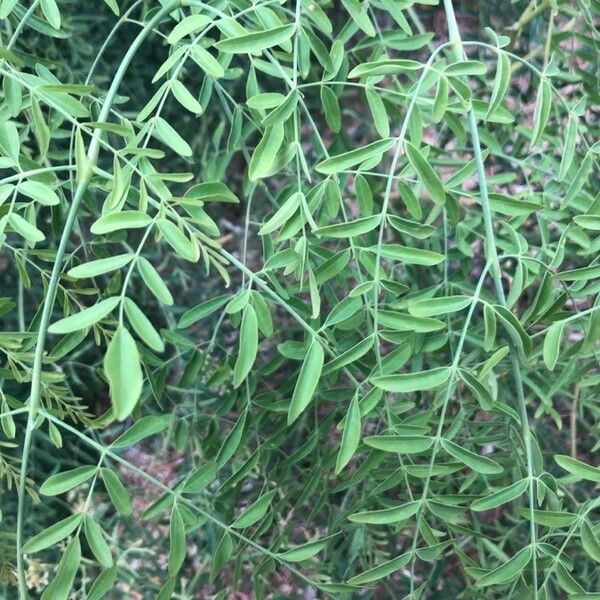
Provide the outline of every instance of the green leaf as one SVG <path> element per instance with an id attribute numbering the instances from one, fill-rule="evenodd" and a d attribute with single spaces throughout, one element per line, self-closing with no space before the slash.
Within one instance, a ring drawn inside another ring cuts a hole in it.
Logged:
<path id="1" fill-rule="evenodd" d="M 216 58 L 212 54 L 202 47 L 198 45 L 194 45 L 191 50 L 191 56 L 194 61 L 208 75 L 217 79 L 224 77 L 225 72 L 222 66 Z"/>
<path id="2" fill-rule="evenodd" d="M 226 304 L 231 298 L 231 294 L 224 294 L 205 301 L 186 311 L 181 317 L 178 323 L 178 328 L 186 328 L 213 313 Z"/>
<path id="3" fill-rule="evenodd" d="M 414 264 L 418 265 L 431 266 L 439 264 L 445 260 L 445 256 L 437 252 L 393 244 L 381 244 L 381 256 L 388 259 L 397 260 L 409 264 Z M 377 246 L 373 246 L 369 249 L 376 254 Z"/>
<path id="4" fill-rule="evenodd" d="M 118 477 L 113 471 L 107 468 L 101 468 L 100 473 L 107 491 L 112 503 L 116 509 L 118 513 L 124 516 L 129 516 L 132 512 L 132 504 L 128 493 Z"/>
<path id="5" fill-rule="evenodd" d="M 75 536 L 69 543 L 63 553 L 54 578 L 46 588 L 40 599 L 41 600 L 66 600 L 70 595 L 74 580 L 79 569 L 81 558 L 81 551 L 79 538 Z"/>
<path id="6" fill-rule="evenodd" d="M 44 16 L 48 22 L 52 27 L 56 29 L 60 29 L 61 23 L 61 17 L 59 9 L 57 4 L 55 0 L 40 0 L 40 7 Z"/>
<path id="7" fill-rule="evenodd" d="M 467 466 L 474 471 L 486 475 L 491 475 L 498 474 L 503 472 L 503 467 L 493 460 L 470 451 L 447 439 L 441 438 L 441 445 L 446 452 Z"/>
<path id="8" fill-rule="evenodd" d="M 594 467 L 567 455 L 554 455 L 555 462 L 561 467 L 573 475 L 579 480 L 587 480 L 600 483 L 600 468 Z"/>
<path id="9" fill-rule="evenodd" d="M 287 562 L 302 562 L 312 557 L 322 550 L 325 547 L 332 536 L 318 540 L 315 540 L 302 545 L 296 546 L 291 548 L 286 551 L 277 553 L 277 557 Z"/>
<path id="10" fill-rule="evenodd" d="M 411 373 L 388 375 L 373 377 L 370 380 L 372 384 L 387 391 L 406 393 L 431 389 L 439 386 L 446 382 L 450 377 L 452 369 L 449 367 L 438 367 L 430 370 Z"/>
<path id="11" fill-rule="evenodd" d="M 335 133 L 339 133 L 341 126 L 341 113 L 337 97 L 333 91 L 328 86 L 321 86 L 320 94 L 320 98 L 326 122 L 330 129 Z"/>
<path id="12" fill-rule="evenodd" d="M 498 55 L 495 78 L 490 99 L 489 106 L 486 116 L 486 120 L 499 108 L 503 101 L 509 86 L 510 76 L 510 60 L 507 54 L 501 51 Z"/>
<path id="13" fill-rule="evenodd" d="M 152 132 L 153 136 L 173 150 L 177 154 L 183 157 L 188 157 L 192 156 L 192 150 L 190 146 L 172 126 L 160 116 L 154 117 L 152 122 L 153 126 Z"/>
<path id="14" fill-rule="evenodd" d="M 288 198 L 266 222 L 262 226 L 259 230 L 259 235 L 265 235 L 271 233 L 282 226 L 291 218 L 301 205 L 301 200 L 303 196 L 300 192 L 295 192 Z"/>
<path id="15" fill-rule="evenodd" d="M 330 225 L 318 228 L 314 230 L 314 234 L 319 237 L 330 238 L 347 238 L 362 235 L 371 231 L 377 227 L 381 220 L 380 214 L 373 216 L 360 218 L 353 221 Z"/>
<path id="16" fill-rule="evenodd" d="M 32 554 L 38 552 L 55 544 L 68 536 L 78 527 L 82 520 L 83 514 L 74 514 L 53 524 L 40 533 L 28 540 L 23 547 L 23 553 L 28 554 Z"/>
<path id="17" fill-rule="evenodd" d="M 579 519 L 579 515 L 574 513 L 546 510 L 533 510 L 533 520 L 536 524 L 551 528 L 561 528 L 570 526 Z M 531 515 L 529 508 L 524 508 L 519 511 L 522 517 L 529 519 Z"/>
<path id="18" fill-rule="evenodd" d="M 94 222 L 90 229 L 93 234 L 98 235 L 102 235 L 124 229 L 129 229 L 144 228 L 148 226 L 152 223 L 151 217 L 144 212 L 133 210 L 110 213 L 104 215 Z"/>
<path id="19" fill-rule="evenodd" d="M 19 186 L 19 193 L 23 194 L 35 201 L 44 206 L 54 206 L 60 204 L 60 200 L 57 194 L 48 186 L 40 182 L 30 180 L 22 182 Z"/>
<path id="20" fill-rule="evenodd" d="M 114 296 L 100 301 L 100 302 L 77 313 L 64 318 L 54 323 L 48 328 L 48 332 L 54 334 L 63 334 L 88 328 L 104 318 L 114 310 L 119 303 L 120 297 Z"/>
<path id="21" fill-rule="evenodd" d="M 71 277 L 78 279 L 83 278 L 93 277 L 119 269 L 130 263 L 133 258 L 133 254 L 127 253 L 113 256 L 106 258 L 94 260 L 77 266 L 69 270 L 67 274 Z"/>
<path id="22" fill-rule="evenodd" d="M 600 215 L 578 215 L 573 218 L 573 221 L 578 225 L 584 228 L 596 231 L 600 231 Z"/>
<path id="23" fill-rule="evenodd" d="M 448 76 L 454 76 L 485 75 L 487 71 L 487 67 L 486 64 L 480 61 L 470 60 L 464 60 L 460 62 L 457 62 L 447 66 L 444 72 Z"/>
<path id="24" fill-rule="evenodd" d="M 89 516 L 84 516 L 84 531 L 88 544 L 94 555 L 100 564 L 105 567 L 110 567 L 113 565 L 113 561 L 110 549 L 104 538 L 104 535 L 101 527 Z"/>
<path id="25" fill-rule="evenodd" d="M 102 600 L 108 592 L 114 590 L 117 576 L 117 566 L 113 566 L 101 572 L 89 589 L 86 600 Z"/>
<path id="26" fill-rule="evenodd" d="M 208 462 L 191 472 L 186 479 L 182 487 L 182 492 L 191 494 L 200 492 L 217 477 L 218 466 L 216 462 Z"/>
<path id="27" fill-rule="evenodd" d="M 211 23 L 211 18 L 205 15 L 197 14 L 190 15 L 181 20 L 171 31 L 167 38 L 167 42 L 170 44 L 174 44 L 184 37 L 190 34 L 201 30 Z"/>
<path id="28" fill-rule="evenodd" d="M 238 354 L 234 369 L 233 383 L 236 388 L 240 386 L 247 376 L 255 361 L 258 347 L 258 329 L 256 313 L 252 305 L 248 304 L 244 309 L 240 331 L 239 340 L 239 347 Z"/>
<path id="29" fill-rule="evenodd" d="M 375 525 L 386 524 L 392 524 L 404 521 L 417 513 L 421 505 L 421 501 L 412 501 L 401 505 L 389 508 L 379 510 L 365 511 L 351 514 L 348 519 L 353 522 Z"/>
<path id="30" fill-rule="evenodd" d="M 168 571 L 170 576 L 175 576 L 180 570 L 185 559 L 187 549 L 185 537 L 185 526 L 179 510 L 176 506 L 172 509 L 170 524 L 170 545 L 168 561 Z"/>
<path id="31" fill-rule="evenodd" d="M 364 443 L 373 448 L 386 452 L 390 452 L 402 454 L 409 454 L 425 452 L 433 445 L 434 437 L 415 435 L 377 435 L 364 438 Z"/>
<path id="32" fill-rule="evenodd" d="M 141 395 L 143 384 L 143 375 L 140 363 L 140 358 L 136 343 L 127 329 L 123 326 L 119 326 L 108 346 L 104 359 L 104 371 L 110 385 L 110 396 L 114 414 L 117 420 L 122 421 L 128 417 L 135 407 Z"/>
<path id="33" fill-rule="evenodd" d="M 215 45 L 218 50 L 229 53 L 257 53 L 277 45 L 283 44 L 292 37 L 297 27 L 293 25 L 285 25 L 266 30 L 228 38 L 220 41 Z"/>
<path id="34" fill-rule="evenodd" d="M 577 132 L 577 120 L 575 116 L 571 114 L 569 118 L 565 140 L 561 158 L 558 177 L 559 181 L 563 181 L 572 164 L 576 148 Z"/>
<path id="35" fill-rule="evenodd" d="M 471 298 L 467 296 L 457 295 L 449 296 L 437 298 L 428 298 L 417 300 L 408 304 L 408 310 L 410 314 L 421 317 L 428 317 L 456 312 L 462 310 L 471 304 Z"/>
<path id="36" fill-rule="evenodd" d="M 309 347 L 307 354 L 300 371 L 294 390 L 288 413 L 287 424 L 290 425 L 299 417 L 309 404 L 316 390 L 323 367 L 324 359 L 324 353 L 323 348 L 318 341 L 313 339 Z"/>
<path id="37" fill-rule="evenodd" d="M 347 583 L 350 585 L 364 585 L 386 577 L 392 573 L 401 569 L 408 564 L 413 553 L 407 552 L 398 557 L 380 564 L 349 579 Z"/>
<path id="38" fill-rule="evenodd" d="M 361 435 L 361 415 L 357 396 L 355 395 L 351 402 L 346 416 L 340 448 L 337 457 L 335 471 L 336 475 L 340 473 L 352 458 L 359 444 Z"/>
<path id="39" fill-rule="evenodd" d="M 172 296 L 161 276 L 147 259 L 143 257 L 139 257 L 137 264 L 138 270 L 145 284 L 158 300 L 164 304 L 169 306 L 173 305 L 174 301 Z"/>
<path id="40" fill-rule="evenodd" d="M 53 475 L 46 479 L 40 488 L 40 493 L 47 496 L 56 496 L 72 489 L 80 485 L 92 477 L 96 471 L 96 467 L 92 466 L 81 466 L 74 469 L 66 471 Z"/>
<path id="41" fill-rule="evenodd" d="M 119 436 L 111 445 L 113 449 L 117 449 L 127 447 L 137 443 L 143 439 L 159 433 L 168 428 L 172 423 L 173 419 L 171 414 L 167 414 L 159 416 L 151 415 L 143 417 L 137 421 L 126 431 Z"/>
<path id="42" fill-rule="evenodd" d="M 328 158 L 316 165 L 315 169 L 319 172 L 326 175 L 334 174 L 349 169 L 354 166 L 381 155 L 392 147 L 395 143 L 395 139 L 384 139 L 369 144 L 342 154 Z"/>
<path id="43" fill-rule="evenodd" d="M 496 508 L 497 508 L 520 497 L 527 488 L 530 482 L 526 479 L 522 479 L 489 495 L 472 502 L 470 507 L 472 511 L 479 512 Z"/>
<path id="44" fill-rule="evenodd" d="M 165 239 L 178 255 L 191 262 L 195 262 L 198 260 L 197 249 L 195 245 L 186 236 L 172 221 L 171 221 L 164 218 L 157 221 L 158 227 Z"/>
<path id="45" fill-rule="evenodd" d="M 593 165 L 593 160 L 590 152 L 588 152 L 584 158 L 577 172 L 574 176 L 561 203 L 560 209 L 563 210 L 569 206 L 575 199 L 585 184 L 592 169 Z"/>
<path id="46" fill-rule="evenodd" d="M 276 490 L 272 490 L 263 495 L 242 512 L 238 517 L 231 525 L 232 528 L 239 529 L 243 529 L 251 526 L 263 518 L 270 506 L 272 500 L 276 493 Z"/>
<path id="47" fill-rule="evenodd" d="M 586 553 L 596 562 L 600 563 L 600 543 L 597 538 L 592 527 L 587 519 L 583 519 L 580 530 L 581 543 Z"/>
<path id="48" fill-rule="evenodd" d="M 493 585 L 505 584 L 514 580 L 519 576 L 530 561 L 532 557 L 532 548 L 529 546 L 522 549 L 505 563 L 493 570 L 488 572 L 481 576 L 476 583 L 476 587 L 485 587 Z"/>
<path id="49" fill-rule="evenodd" d="M 230 535 L 225 531 L 222 537 L 216 547 L 213 554 L 213 561 L 210 574 L 210 581 L 213 582 L 217 575 L 231 557 L 233 550 L 233 543 Z"/>
<path id="50" fill-rule="evenodd" d="M 538 88 L 538 92 L 536 101 L 536 105 L 534 115 L 534 124 L 532 134 L 531 147 L 537 145 L 544 131 L 550 114 L 552 102 L 552 90 L 551 85 L 547 78 L 543 77 Z"/>
<path id="51" fill-rule="evenodd" d="M 203 112 L 203 108 L 198 101 L 184 85 L 178 80 L 174 80 L 171 86 L 171 90 L 174 96 L 182 106 L 192 113 L 200 116 Z"/>
<path id="52" fill-rule="evenodd" d="M 560 353 L 560 346 L 563 334 L 564 323 L 561 321 L 552 324 L 548 330 L 544 339 L 543 350 L 543 359 L 546 366 L 550 371 L 554 370 Z"/>
<path id="53" fill-rule="evenodd" d="M 445 204 L 445 192 L 443 184 L 439 177 L 418 149 L 408 141 L 405 141 L 405 149 L 408 160 L 431 197 L 434 202 L 441 205 Z"/>
<path id="54" fill-rule="evenodd" d="M 250 161 L 248 173 L 250 181 L 254 181 L 269 176 L 275 161 L 276 155 L 282 144 L 284 137 L 283 124 L 279 123 L 266 128 L 262 138 L 253 153 Z"/>
<path id="55" fill-rule="evenodd" d="M 32 245 L 45 239 L 45 235 L 35 226 L 18 214 L 11 211 L 8 216 L 8 222 L 14 230 L 17 233 Z"/>
<path id="56" fill-rule="evenodd" d="M 150 321 L 133 300 L 127 297 L 124 300 L 124 305 L 125 313 L 133 329 L 146 345 L 155 351 L 161 353 L 164 351 L 164 343 L 160 335 L 156 330 Z"/>
<path id="57" fill-rule="evenodd" d="M 379 320 L 383 326 L 399 331 L 411 331 L 419 333 L 426 333 L 436 331 L 443 329 L 446 325 L 443 321 L 431 318 L 419 317 L 390 310 L 382 309 L 378 311 Z"/>
<path id="58" fill-rule="evenodd" d="M 348 76 L 350 78 L 355 78 L 367 76 L 377 76 L 399 74 L 419 70 L 424 67 L 420 62 L 407 59 L 382 59 L 377 61 L 363 63 L 351 70 Z"/>

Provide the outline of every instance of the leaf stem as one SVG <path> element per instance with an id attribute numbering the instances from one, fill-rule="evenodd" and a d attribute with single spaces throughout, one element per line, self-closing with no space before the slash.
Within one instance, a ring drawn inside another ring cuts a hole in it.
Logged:
<path id="1" fill-rule="evenodd" d="M 479 186 L 485 233 L 485 246 L 487 258 L 490 262 L 490 269 L 498 301 L 501 306 L 506 307 L 506 300 L 502 284 L 500 268 L 496 246 L 494 228 L 489 201 L 484 163 L 482 155 L 477 124 L 474 110 L 470 109 L 467 116 L 474 157 L 477 167 L 477 174 Z M 511 366 L 517 394 L 517 405 L 526 457 L 529 484 L 530 540 L 532 549 L 534 600 L 538 600 L 537 547 L 537 530 L 534 518 L 534 506 L 535 498 L 531 433 L 525 400 L 519 360 L 517 352 L 513 342 L 509 340 Z M 462 40 L 458 27 L 454 10 L 452 0 L 444 0 L 445 9 L 450 41 L 453 45 L 454 57 L 457 62 L 464 61 L 464 52 Z"/>
<path id="2" fill-rule="evenodd" d="M 28 409 L 28 417 L 23 444 L 21 471 L 19 481 L 16 538 L 17 560 L 17 574 L 20 600 L 27 600 L 28 596 L 23 554 L 24 536 L 24 522 L 27 472 L 33 436 L 40 407 L 41 381 L 46 336 L 55 301 L 60 277 L 63 267 L 63 259 L 79 206 L 92 174 L 92 167 L 97 163 L 102 132 L 101 128 L 96 128 L 93 133 L 87 156 L 90 169 L 77 185 L 60 239 L 41 315 L 32 372 L 30 395 L 27 405 Z M 114 77 L 103 104 L 97 122 L 102 123 L 106 122 L 119 87 L 132 60 L 146 37 L 164 16 L 179 6 L 179 0 L 176 0 L 161 8 L 139 33 L 124 56 Z"/>

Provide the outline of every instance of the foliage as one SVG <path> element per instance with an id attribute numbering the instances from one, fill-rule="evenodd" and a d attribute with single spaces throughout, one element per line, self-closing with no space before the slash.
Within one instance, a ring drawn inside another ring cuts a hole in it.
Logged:
<path id="1" fill-rule="evenodd" d="M 0 472 L 3 496 L 0 567 L 6 597 L 77 598 L 223 598 L 239 589 L 255 597 L 430 598 L 594 598 L 599 592 L 598 466 L 598 340 L 600 336 L 598 145 L 599 0 L 515 2 L 473 20 L 471 3 L 400 0 L 225 0 L 72 2 L 68 0 L 2 0 L 0 138 L 1 415 Z"/>

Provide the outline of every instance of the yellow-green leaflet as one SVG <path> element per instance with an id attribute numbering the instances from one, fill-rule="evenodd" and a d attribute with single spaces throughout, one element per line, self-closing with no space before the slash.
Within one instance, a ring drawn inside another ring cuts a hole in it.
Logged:
<path id="1" fill-rule="evenodd" d="M 407 157 L 412 167 L 416 172 L 419 178 L 435 203 L 440 204 L 445 204 L 445 192 L 444 187 L 438 175 L 423 156 L 417 147 L 405 140 L 405 149 Z"/>
<path id="2" fill-rule="evenodd" d="M 467 296 L 456 295 L 454 296 L 448 296 L 437 298 L 430 298 L 417 300 L 408 304 L 408 311 L 413 315 L 423 317 L 428 317 L 438 315 L 451 313 L 459 311 L 469 306 L 471 302 L 471 298 Z"/>
<path id="3" fill-rule="evenodd" d="M 123 229 L 130 229 L 146 227 L 152 222 L 151 217 L 144 212 L 133 210 L 128 210 L 124 211 L 105 214 L 92 224 L 90 231 L 96 235 L 100 235 Z"/>
<path id="4" fill-rule="evenodd" d="M 514 580 L 519 576 L 530 561 L 532 556 L 532 548 L 529 546 L 521 550 L 506 562 L 497 568 L 482 575 L 476 583 L 476 587 L 486 587 L 493 585 L 507 583 Z"/>
<path id="5" fill-rule="evenodd" d="M 404 567 L 410 561 L 412 554 L 411 552 L 406 552 L 398 557 L 380 564 L 349 579 L 347 584 L 354 585 L 364 585 L 379 580 Z"/>
<path id="6" fill-rule="evenodd" d="M 20 214 L 12 212 L 8 216 L 8 222 L 15 231 L 28 242 L 32 245 L 45 239 L 45 235 L 35 226 L 21 216 Z"/>
<path id="7" fill-rule="evenodd" d="M 554 459 L 558 465 L 573 475 L 578 479 L 582 479 L 600 483 L 600 468 L 592 466 L 572 457 L 564 455 L 555 455 Z"/>
<path id="8" fill-rule="evenodd" d="M 186 17 L 174 26 L 167 38 L 167 42 L 170 44 L 174 44 L 184 37 L 190 34 L 205 28 L 211 21 L 209 16 L 198 14 L 194 14 Z"/>
<path id="9" fill-rule="evenodd" d="M 375 435 L 363 439 L 364 443 L 373 448 L 387 452 L 407 454 L 420 453 L 429 449 L 433 444 L 434 438 L 429 436 L 415 435 Z"/>
<path id="10" fill-rule="evenodd" d="M 503 472 L 503 467 L 491 459 L 472 452 L 448 439 L 442 438 L 441 443 L 442 448 L 452 456 L 465 464 L 474 471 L 486 475 L 493 475 Z"/>
<path id="11" fill-rule="evenodd" d="M 560 346 L 563 333 L 564 323 L 559 321 L 551 325 L 544 339 L 543 350 L 543 359 L 547 368 L 552 371 L 557 363 L 560 351 Z"/>
<path id="12" fill-rule="evenodd" d="M 170 527 L 170 545 L 168 561 L 168 571 L 170 576 L 176 575 L 180 570 L 183 564 L 186 555 L 185 526 L 180 512 L 176 506 L 174 506 L 171 514 Z"/>
<path id="13" fill-rule="evenodd" d="M 68 276 L 76 278 L 82 278 L 93 277 L 119 269 L 130 263 L 133 258 L 132 254 L 127 253 L 106 258 L 94 260 L 77 266 L 68 271 Z"/>
<path id="14" fill-rule="evenodd" d="M 160 335 L 156 330 L 151 322 L 133 300 L 127 297 L 124 300 L 124 308 L 128 321 L 135 332 L 142 340 L 149 347 L 153 350 L 160 353 L 164 352 L 164 343 Z"/>
<path id="15" fill-rule="evenodd" d="M 183 258 L 192 262 L 198 260 L 197 248 L 191 240 L 172 222 L 166 219 L 160 219 L 158 222 L 159 229 L 166 240 L 173 249 Z"/>
<path id="16" fill-rule="evenodd" d="M 239 348 L 238 357 L 234 367 L 233 380 L 234 387 L 239 387 L 244 380 L 254 363 L 256 357 L 258 345 L 258 329 L 256 313 L 252 305 L 245 305 L 240 331 L 239 340 Z"/>
<path id="17" fill-rule="evenodd" d="M 78 571 L 81 559 L 81 551 L 80 542 L 78 537 L 74 537 L 69 543 L 61 557 L 55 577 L 45 589 L 40 600 L 67 600 L 70 594 L 73 583 Z"/>
<path id="18" fill-rule="evenodd" d="M 48 496 L 53 496 L 61 494 L 85 482 L 93 476 L 97 469 L 93 466 L 82 466 L 71 470 L 66 471 L 50 476 L 42 485 L 39 490 L 41 494 Z"/>
<path id="19" fill-rule="evenodd" d="M 369 524 L 388 524 L 397 523 L 405 520 L 416 514 L 421 504 L 421 501 L 413 501 L 401 505 L 383 509 L 358 512 L 350 515 L 348 519 L 353 522 Z"/>
<path id="20" fill-rule="evenodd" d="M 350 404 L 345 420 L 341 443 L 336 462 L 335 473 L 339 474 L 349 462 L 354 454 L 359 444 L 361 435 L 361 415 L 357 395 L 355 395 Z"/>
<path id="21" fill-rule="evenodd" d="M 444 383 L 450 378 L 451 371 L 451 367 L 438 367 L 430 370 L 404 374 L 390 375 L 372 377 L 370 383 L 387 391 L 407 393 L 435 388 Z"/>
<path id="22" fill-rule="evenodd" d="M 111 470 L 107 468 L 101 468 L 100 473 L 106 489 L 111 501 L 118 513 L 124 516 L 130 515 L 132 512 L 132 504 L 128 492 L 116 474 Z"/>
<path id="23" fill-rule="evenodd" d="M 72 533 L 78 526 L 82 520 L 83 514 L 74 514 L 55 523 L 27 541 L 24 546 L 23 551 L 28 554 L 32 554 L 54 545 Z"/>
<path id="24" fill-rule="evenodd" d="M 73 315 L 64 318 L 52 324 L 48 329 L 49 333 L 58 334 L 64 334 L 90 327 L 108 315 L 115 309 L 119 302 L 119 297 L 115 296 L 102 300 L 96 304 Z"/>
<path id="25" fill-rule="evenodd" d="M 491 510 L 509 502 L 519 497 L 524 493 L 528 486 L 528 479 L 522 479 L 489 495 L 477 500 L 473 501 L 470 506 L 471 510 L 479 512 L 484 511 Z"/>
<path id="26" fill-rule="evenodd" d="M 119 326 L 108 346 L 104 359 L 104 371 L 109 383 L 111 400 L 115 417 L 119 421 L 126 419 L 132 412 L 140 397 L 143 384 L 143 377 L 137 345 L 128 330 L 124 326 Z"/>
<path id="27" fill-rule="evenodd" d="M 546 77 L 543 77 L 538 88 L 538 93 L 536 102 L 536 106 L 534 116 L 534 125 L 532 135 L 531 145 L 534 146 L 538 143 L 545 129 L 548 119 L 550 115 L 552 99 L 552 88 L 550 83 Z"/>
<path id="28" fill-rule="evenodd" d="M 99 524 L 91 517 L 86 515 L 84 518 L 84 531 L 87 542 L 94 555 L 100 564 L 105 567 L 110 567 L 113 563 L 111 552 L 108 544 L 105 539 L 105 535 Z"/>
<path id="29" fill-rule="evenodd" d="M 263 518 L 270 506 L 272 500 L 276 493 L 275 489 L 263 495 L 242 512 L 238 517 L 231 525 L 232 528 L 240 529 L 247 528 Z"/>
<path id="30" fill-rule="evenodd" d="M 283 123 L 278 123 L 266 128 L 262 138 L 251 157 L 249 168 L 249 178 L 252 181 L 268 176 L 275 161 L 276 155 L 282 144 L 284 137 Z"/>
<path id="31" fill-rule="evenodd" d="M 216 48 L 222 52 L 235 53 L 254 53 L 263 51 L 273 46 L 281 44 L 287 41 L 294 33 L 295 29 L 295 25 L 285 25 L 280 27 L 258 32 L 228 38 L 221 41 L 216 44 Z"/>
<path id="32" fill-rule="evenodd" d="M 324 352 L 322 346 L 317 340 L 313 340 L 310 345 L 307 354 L 300 371 L 293 394 L 288 413 L 288 425 L 294 422 L 306 408 L 310 402 L 317 387 L 322 370 L 324 361 Z"/>
<path id="33" fill-rule="evenodd" d="M 350 168 L 356 165 L 378 156 L 390 149 L 395 143 L 395 139 L 383 139 L 354 150 L 328 158 L 316 165 L 316 170 L 321 173 L 326 174 L 333 174 Z"/>
<path id="34" fill-rule="evenodd" d="M 160 275 L 149 261 L 145 257 L 140 257 L 137 263 L 138 270 L 144 282 L 149 289 L 160 302 L 169 306 L 173 304 L 173 297 Z"/>

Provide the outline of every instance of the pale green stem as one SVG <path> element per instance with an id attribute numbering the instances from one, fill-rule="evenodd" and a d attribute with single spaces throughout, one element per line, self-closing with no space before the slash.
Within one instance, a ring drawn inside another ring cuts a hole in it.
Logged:
<path id="1" fill-rule="evenodd" d="M 494 228 L 489 201 L 484 163 L 481 151 L 478 128 L 474 111 L 468 110 L 468 124 L 471 137 L 474 156 L 477 166 L 477 171 L 484 225 L 487 257 L 491 264 L 490 268 L 499 304 L 506 308 L 506 301 L 501 279 L 499 262 L 496 248 Z M 519 360 L 517 351 L 513 343 L 509 341 L 511 363 L 514 382 L 517 394 L 517 403 L 526 457 L 529 486 L 529 499 L 530 541 L 532 550 L 534 599 L 538 600 L 537 548 L 536 546 L 537 530 L 534 519 L 535 499 L 531 434 L 525 400 Z M 452 0 L 444 0 L 444 4 L 450 39 L 454 46 L 454 57 L 457 62 L 464 61 L 464 50 L 454 11 Z"/>
<path id="2" fill-rule="evenodd" d="M 25 504 L 27 471 L 32 440 L 40 405 L 41 380 L 46 336 L 56 297 L 59 281 L 63 266 L 63 259 L 80 202 L 87 187 L 93 166 L 97 163 L 102 129 L 96 128 L 92 136 L 87 156 L 90 168 L 86 174 L 77 185 L 65 223 L 57 251 L 40 320 L 32 371 L 31 390 L 28 402 L 28 417 L 23 444 L 22 461 L 19 485 L 19 497 L 16 535 L 17 569 L 20 600 L 27 600 L 28 596 L 23 557 Z M 105 99 L 97 121 L 101 123 L 106 122 L 113 102 L 121 82 L 131 61 L 147 36 L 163 17 L 180 5 L 178 0 L 163 7 L 146 25 L 131 44 L 116 73 Z"/>

